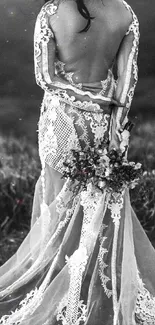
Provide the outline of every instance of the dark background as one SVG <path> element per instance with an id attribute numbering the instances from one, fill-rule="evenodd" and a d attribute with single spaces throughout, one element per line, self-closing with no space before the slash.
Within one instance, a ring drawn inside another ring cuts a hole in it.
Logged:
<path id="1" fill-rule="evenodd" d="M 19 136 L 25 135 L 31 140 L 36 141 L 36 136 L 37 122 L 39 115 L 39 110 L 43 92 L 35 83 L 33 67 L 33 34 L 36 17 L 43 3 L 41 0 L 0 0 L 0 89 L 0 132 L 7 134 L 14 133 Z M 141 35 L 139 57 L 139 80 L 135 96 L 130 114 L 134 121 L 143 122 L 147 120 L 152 122 L 155 117 L 155 111 L 154 107 L 155 97 L 155 42 L 154 38 L 155 32 L 155 0 L 129 0 L 128 2 L 132 7 L 138 16 L 140 23 L 140 31 Z"/>

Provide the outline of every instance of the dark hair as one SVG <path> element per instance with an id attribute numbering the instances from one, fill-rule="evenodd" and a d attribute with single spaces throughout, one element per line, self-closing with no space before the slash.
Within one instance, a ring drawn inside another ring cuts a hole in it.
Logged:
<path id="1" fill-rule="evenodd" d="M 87 8 L 84 3 L 84 0 L 76 0 L 77 7 L 80 14 L 86 19 L 87 19 L 87 23 L 84 29 L 80 31 L 80 33 L 85 32 L 87 32 L 90 27 L 91 24 L 91 20 L 95 18 L 93 17 L 91 17 L 89 12 Z"/>
<path id="2" fill-rule="evenodd" d="M 87 32 L 90 27 L 91 23 L 91 20 L 95 18 L 93 17 L 91 17 L 89 12 L 87 8 L 84 3 L 84 0 L 76 0 L 77 7 L 79 12 L 87 21 L 87 23 L 84 29 L 83 29 L 78 33 Z M 45 3 L 49 1 L 50 0 L 45 0 Z"/>

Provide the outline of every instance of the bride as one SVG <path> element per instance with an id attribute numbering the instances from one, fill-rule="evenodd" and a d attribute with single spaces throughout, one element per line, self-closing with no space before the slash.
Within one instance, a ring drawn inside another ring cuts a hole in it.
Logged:
<path id="1" fill-rule="evenodd" d="M 37 83 L 44 91 L 39 124 L 39 152 L 42 165 L 42 171 L 35 190 L 32 215 L 31 230 L 14 256 L 7 261 L 0 269 L 0 324 L 10 325 L 102 325 L 116 325 L 155 324 L 155 252 L 132 209 L 130 202 L 128 182 L 122 183 L 122 175 L 115 172 L 122 168 L 131 168 L 137 173 L 139 166 L 127 163 L 128 135 L 128 115 L 137 81 L 137 60 L 139 37 L 139 26 L 137 18 L 130 6 L 123 0 L 51 0 L 44 4 L 37 18 L 34 39 L 35 74 Z M 123 179 L 127 179 L 128 173 L 124 173 Z M 109 175 L 114 175 L 110 184 Z"/>

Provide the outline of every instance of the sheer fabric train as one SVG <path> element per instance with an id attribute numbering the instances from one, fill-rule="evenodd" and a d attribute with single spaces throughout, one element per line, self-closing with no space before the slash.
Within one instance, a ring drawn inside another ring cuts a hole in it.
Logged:
<path id="1" fill-rule="evenodd" d="M 37 19 L 35 33 L 35 71 L 37 83 L 45 90 L 39 123 L 39 150 L 42 166 L 42 173 L 36 185 L 33 207 L 31 230 L 14 256 L 7 261 L 0 269 L 0 325 L 7 325 L 102 325 L 133 325 L 137 324 L 150 325 L 155 324 L 155 252 L 140 224 L 131 206 L 129 194 L 127 189 L 120 195 L 98 192 L 90 184 L 86 191 L 82 189 L 79 182 L 67 179 L 58 195 L 54 196 L 53 185 L 53 169 L 62 173 L 64 155 L 74 148 L 81 149 L 104 141 L 106 147 L 112 134 L 115 130 L 115 125 L 118 115 L 122 114 L 121 107 L 115 114 L 110 107 L 110 102 L 115 93 L 117 83 L 114 78 L 112 69 L 108 70 L 107 78 L 100 82 L 88 84 L 74 84 L 71 73 L 66 73 L 64 63 L 55 58 L 55 75 L 63 77 L 68 83 L 51 80 L 48 69 L 49 49 L 54 39 L 54 35 L 48 24 L 49 16 L 55 15 L 58 9 L 58 1 L 49 1 L 41 10 Z M 137 54 L 139 37 L 138 20 L 130 7 L 123 1 L 126 8 L 132 12 L 133 20 L 124 38 L 118 59 L 123 56 L 126 61 L 126 73 L 122 82 L 123 86 L 120 101 L 130 107 L 137 80 Z M 73 89 L 75 93 L 83 95 L 87 94 L 90 98 L 90 102 L 80 102 L 67 94 L 67 89 Z M 92 102 L 95 97 L 105 100 L 105 109 L 101 109 L 99 105 Z"/>

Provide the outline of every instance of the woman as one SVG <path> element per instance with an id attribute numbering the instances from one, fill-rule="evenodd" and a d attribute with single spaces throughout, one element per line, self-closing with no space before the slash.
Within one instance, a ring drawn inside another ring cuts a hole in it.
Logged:
<path id="1" fill-rule="evenodd" d="M 155 324 L 155 275 L 155 252 L 131 208 L 128 187 L 119 194 L 114 191 L 109 192 L 100 182 L 100 189 L 94 186 L 93 180 L 84 188 L 78 178 L 61 178 L 70 166 L 73 149 L 76 157 L 85 155 L 90 148 L 94 154 L 88 163 L 95 162 L 95 150 L 102 147 L 102 152 L 107 153 L 114 148 L 121 152 L 125 149 L 123 133 L 137 80 L 137 57 L 139 37 L 139 27 L 137 18 L 129 5 L 123 0 L 50 0 L 42 8 L 37 19 L 35 31 L 35 72 L 37 84 L 45 90 L 39 123 L 39 151 L 42 164 L 42 172 L 36 186 L 33 208 L 31 230 L 15 255 L 0 268 L 0 324 L 51 325 L 57 324 L 68 325 L 113 325 Z M 117 82 L 114 77 L 114 67 L 117 67 Z M 82 175 L 83 179 L 88 172 L 83 168 Z M 106 154 L 104 164 L 109 161 Z M 67 163 L 65 156 L 69 157 Z"/>

